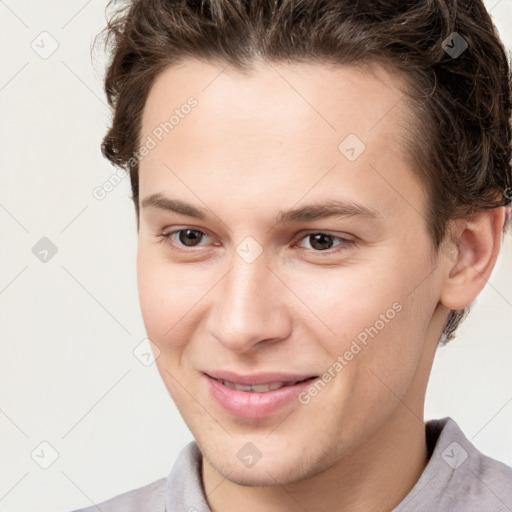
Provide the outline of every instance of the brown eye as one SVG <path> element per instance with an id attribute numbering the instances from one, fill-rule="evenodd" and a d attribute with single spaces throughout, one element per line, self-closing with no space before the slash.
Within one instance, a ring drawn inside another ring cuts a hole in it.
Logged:
<path id="1" fill-rule="evenodd" d="M 170 243 L 174 243 L 179 246 L 189 247 L 193 247 L 198 246 L 204 237 L 207 236 L 204 232 L 198 230 L 190 229 L 179 229 L 160 235 Z M 175 234 L 177 236 L 175 239 Z"/>
<path id="2" fill-rule="evenodd" d="M 323 233 L 313 234 L 307 236 L 310 242 L 311 247 L 316 250 L 323 250 L 330 249 L 333 244 L 333 236 Z"/>
<path id="3" fill-rule="evenodd" d="M 178 238 L 180 242 L 187 246 L 195 246 L 197 242 L 199 242 L 202 240 L 204 233 L 200 232 L 201 231 L 186 229 L 188 230 L 181 230 L 179 233 Z"/>
<path id="4" fill-rule="evenodd" d="M 303 248 L 308 249 L 314 252 L 326 252 L 333 248 L 335 249 L 330 253 L 345 249 L 356 243 L 354 241 L 345 239 L 328 233 L 318 232 L 316 233 L 310 233 L 305 235 L 302 239 L 302 241 L 308 241 L 309 247 L 301 245 Z"/>

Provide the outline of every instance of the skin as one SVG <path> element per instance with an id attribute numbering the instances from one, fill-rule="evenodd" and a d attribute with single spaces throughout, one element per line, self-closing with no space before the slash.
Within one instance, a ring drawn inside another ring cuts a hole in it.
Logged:
<path id="1" fill-rule="evenodd" d="M 397 77 L 380 68 L 330 67 L 318 64 L 258 64 L 250 74 L 243 74 L 227 66 L 188 60 L 163 72 L 155 81 L 145 105 L 140 141 L 193 95 L 199 104 L 141 160 L 137 271 L 140 302 L 146 330 L 156 349 L 158 371 L 203 454 L 202 480 L 209 505 L 214 512 L 390 511 L 412 488 L 427 464 L 423 407 L 433 356 L 449 310 L 468 306 L 486 284 L 500 249 L 504 209 L 489 210 L 450 224 L 450 236 L 437 254 L 433 254 L 425 220 L 427 197 L 401 146 L 405 120 L 411 115 Z M 366 328 L 373 325 L 396 302 L 402 308 L 306 406 L 295 401 L 266 418 L 248 421 L 229 415 L 210 397 L 201 372 L 210 369 L 228 369 L 243 374 L 274 370 L 321 376 Z M 378 219 L 349 215 L 275 225 L 278 211 L 334 199 L 352 200 L 380 212 Z M 154 207 L 141 207 L 145 198 L 156 193 L 206 209 L 209 218 L 199 219 Z M 355 161 L 349 161 L 337 148 L 349 133 L 357 134 L 367 147 Z M 236 248 L 248 235 L 255 239 L 263 251 L 251 264 L 236 253 Z M 253 467 L 245 467 L 236 454 L 249 441 L 263 454 Z M 191 237 L 164 239 L 161 235 L 178 228 L 199 230 L 206 234 L 191 246 L 184 245 Z M 320 232 L 356 241 L 351 245 L 334 238 L 324 250 L 306 235 Z"/>

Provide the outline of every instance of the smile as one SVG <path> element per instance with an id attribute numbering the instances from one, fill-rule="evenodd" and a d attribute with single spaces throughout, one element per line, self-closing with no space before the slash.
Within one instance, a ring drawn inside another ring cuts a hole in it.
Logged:
<path id="1" fill-rule="evenodd" d="M 301 406 L 297 399 L 298 395 L 306 389 L 316 377 L 292 376 L 300 379 L 286 380 L 277 380 L 275 374 L 260 375 L 256 377 L 231 376 L 235 381 L 204 373 L 203 375 L 208 394 L 220 408 L 223 412 L 235 417 L 251 420 L 263 419 L 283 410 Z"/>
<path id="2" fill-rule="evenodd" d="M 250 385 L 245 385 L 236 383 L 226 380 L 218 379 L 214 379 L 228 387 L 234 389 L 247 392 L 251 391 L 261 393 L 276 390 L 281 388 L 285 386 L 291 386 L 301 381 L 276 382 L 268 384 Z"/>

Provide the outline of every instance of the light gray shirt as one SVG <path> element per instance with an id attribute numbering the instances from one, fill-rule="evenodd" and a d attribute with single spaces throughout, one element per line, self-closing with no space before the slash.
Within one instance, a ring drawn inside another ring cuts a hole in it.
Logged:
<path id="1" fill-rule="evenodd" d="M 422 475 L 408 494 L 392 512 L 512 512 L 512 467 L 486 456 L 477 450 L 467 438 L 453 419 L 448 417 L 426 422 L 426 438 L 430 459 Z M 133 490 L 91 507 L 74 511 L 75 512 L 211 512 L 205 498 L 201 480 L 201 454 L 196 443 L 192 441 L 183 448 L 167 478 L 163 478 L 143 487 Z"/>

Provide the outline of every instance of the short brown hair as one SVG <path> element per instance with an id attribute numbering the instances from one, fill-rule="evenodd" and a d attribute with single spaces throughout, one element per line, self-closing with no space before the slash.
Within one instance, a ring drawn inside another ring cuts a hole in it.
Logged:
<path id="1" fill-rule="evenodd" d="M 139 219 L 138 161 L 132 157 L 138 149 L 143 109 L 151 87 L 158 75 L 169 66 L 189 58 L 227 63 L 241 70 L 250 70 L 257 57 L 272 62 L 313 62 L 341 64 L 380 63 L 404 76 L 408 85 L 407 93 L 417 118 L 407 150 L 415 172 L 428 191 L 429 202 L 427 223 L 434 250 L 438 249 L 446 234 L 449 221 L 466 216 L 478 210 L 511 205 L 512 196 L 511 153 L 511 81 L 509 60 L 490 17 L 481 0 L 238 0 L 136 0 L 121 3 L 111 0 L 106 9 L 119 5 L 108 19 L 107 27 L 102 32 L 111 55 L 105 79 L 105 89 L 108 101 L 113 110 L 113 119 L 102 145 L 103 154 L 115 165 L 129 171 L 136 213 Z M 469 312 L 468 308 L 450 311 L 440 343 L 444 344 L 453 338 L 455 330 Z M 460 50 L 450 52 L 457 42 Z"/>

